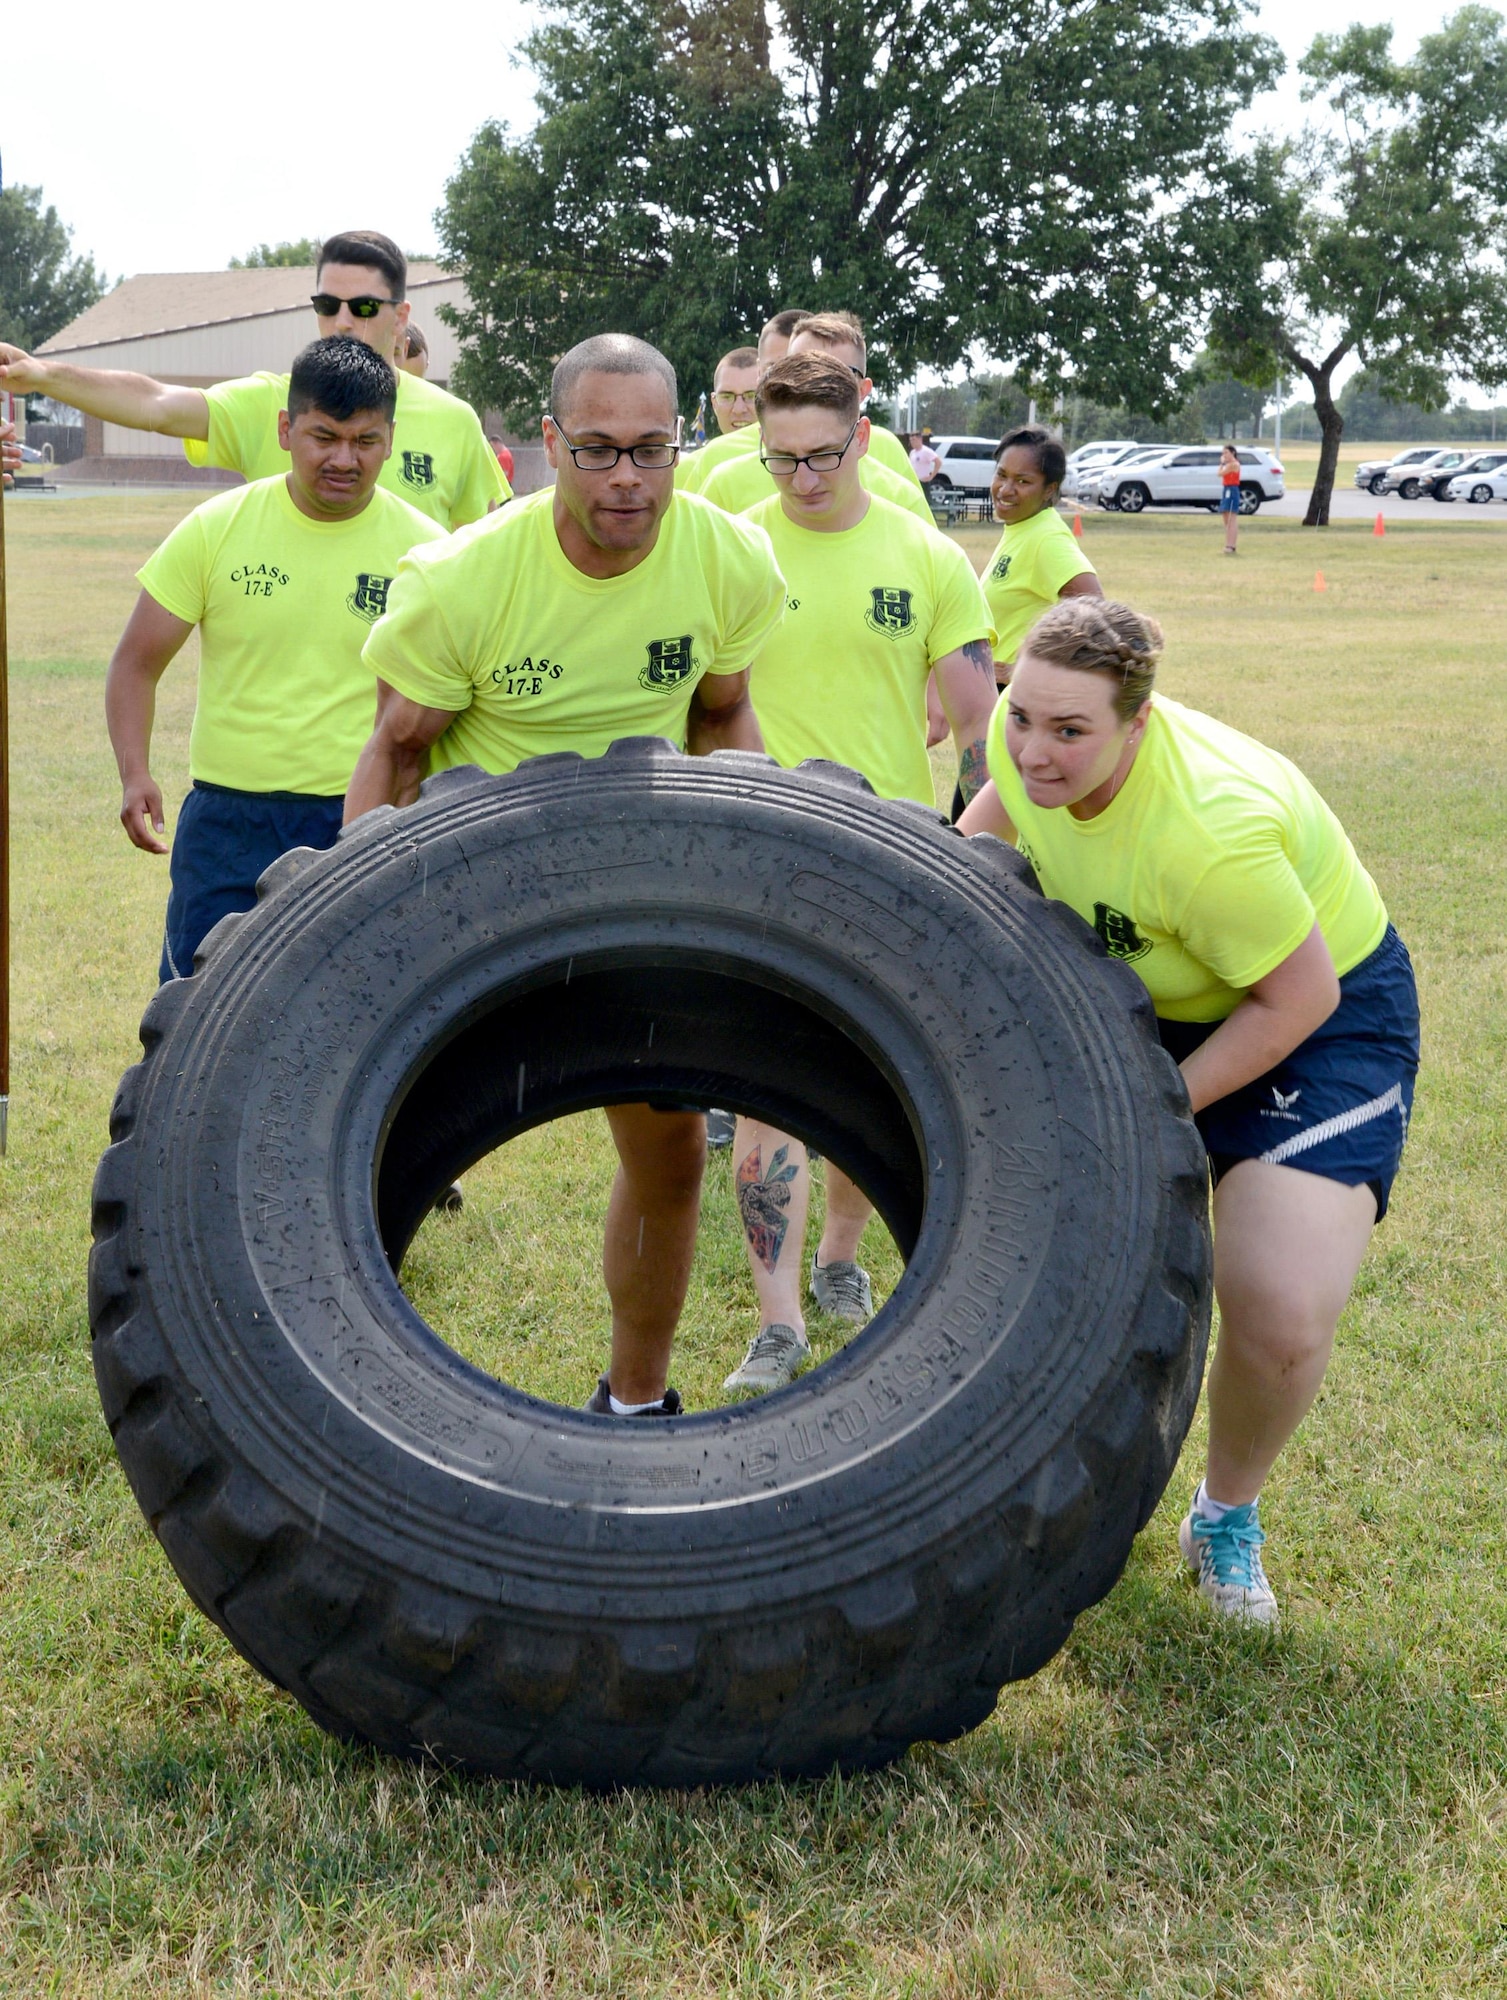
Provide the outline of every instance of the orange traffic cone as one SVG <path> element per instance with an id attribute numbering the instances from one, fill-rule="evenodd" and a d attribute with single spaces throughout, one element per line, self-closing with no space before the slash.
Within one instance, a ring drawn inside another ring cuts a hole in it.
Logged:
<path id="1" fill-rule="evenodd" d="M 1328 587 L 1325 579 L 1322 570 L 1316 570 L 1313 588 L 1315 592 L 1325 592 Z"/>
<path id="2" fill-rule="evenodd" d="M 1083 531 L 1082 527 L 1081 514 L 1075 511 L 1072 523 L 1072 533 L 1081 540 Z"/>
<path id="3" fill-rule="evenodd" d="M 1376 538 L 1384 538 L 1386 531 L 1383 513 L 1379 510 L 1376 515 L 1373 533 Z"/>

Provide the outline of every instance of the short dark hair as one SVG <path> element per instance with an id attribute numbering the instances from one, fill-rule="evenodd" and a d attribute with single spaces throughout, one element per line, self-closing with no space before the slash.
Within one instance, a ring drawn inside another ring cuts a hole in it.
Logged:
<path id="1" fill-rule="evenodd" d="M 747 370 L 757 366 L 759 358 L 757 348 L 749 346 L 741 346 L 726 353 L 719 359 L 713 374 L 725 367 L 729 367 L 739 370 Z"/>
<path id="2" fill-rule="evenodd" d="M 1006 451 L 1015 448 L 1024 448 L 1033 452 L 1036 466 L 1048 486 L 1060 486 L 1066 474 L 1066 452 L 1061 438 L 1041 425 L 1024 425 L 1013 429 L 1000 440 L 995 452 L 996 464 Z"/>
<path id="3" fill-rule="evenodd" d="M 400 301 L 406 297 L 407 261 L 392 238 L 378 232 L 366 230 L 354 230 L 339 233 L 325 240 L 319 248 L 315 277 L 327 264 L 342 264 L 379 270 L 388 283 L 394 298 Z"/>
<path id="4" fill-rule="evenodd" d="M 657 348 L 635 336 L 618 333 L 605 333 L 588 338 L 570 349 L 556 364 L 551 379 L 550 410 L 558 418 L 568 407 L 570 398 L 581 377 L 588 372 L 628 375 L 654 375 L 668 388 L 672 418 L 678 410 L 678 381 L 672 364 Z"/>
<path id="5" fill-rule="evenodd" d="M 341 423 L 365 411 L 379 411 L 389 423 L 394 418 L 398 384 L 394 369 L 375 349 L 351 336 L 337 335 L 314 341 L 299 354 L 292 366 L 286 406 L 291 420 L 311 409 Z"/>
<path id="6" fill-rule="evenodd" d="M 776 312 L 761 328 L 759 336 L 760 345 L 770 335 L 788 339 L 798 325 L 804 320 L 813 316 L 807 309 L 787 308 Z"/>
<path id="7" fill-rule="evenodd" d="M 856 420 L 859 408 L 859 383 L 848 368 L 822 353 L 786 357 L 765 374 L 755 394 L 755 407 L 761 419 L 768 408 L 785 409 L 814 406 L 829 408 L 850 421 Z"/>
<path id="8" fill-rule="evenodd" d="M 409 357 L 416 355 L 428 356 L 429 350 L 427 339 L 422 329 L 417 323 L 410 320 L 406 328 L 406 353 Z"/>

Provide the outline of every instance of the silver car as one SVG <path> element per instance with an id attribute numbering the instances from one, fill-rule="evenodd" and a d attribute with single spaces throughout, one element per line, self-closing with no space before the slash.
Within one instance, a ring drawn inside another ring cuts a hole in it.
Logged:
<path id="1" fill-rule="evenodd" d="M 1387 489 L 1385 485 L 1386 475 L 1395 468 L 1417 465 L 1436 455 L 1442 448 L 1427 445 L 1408 449 L 1387 459 L 1362 462 L 1355 470 L 1354 483 L 1357 489 L 1370 492 L 1380 498 Z"/>

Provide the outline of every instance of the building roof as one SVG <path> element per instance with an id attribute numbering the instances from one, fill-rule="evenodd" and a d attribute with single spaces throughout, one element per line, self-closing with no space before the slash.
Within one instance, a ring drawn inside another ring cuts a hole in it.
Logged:
<path id="1" fill-rule="evenodd" d="M 315 285 L 314 266 L 139 274 L 126 279 L 37 349 L 45 354 L 244 320 L 306 306 Z M 409 265 L 409 290 L 455 279 L 436 262 L 417 262 Z"/>

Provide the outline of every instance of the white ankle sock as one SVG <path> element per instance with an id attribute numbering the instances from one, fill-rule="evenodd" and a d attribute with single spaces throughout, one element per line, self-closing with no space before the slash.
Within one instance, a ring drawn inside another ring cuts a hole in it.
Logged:
<path id="1" fill-rule="evenodd" d="M 1217 1522 L 1238 1505 L 1255 1503 L 1222 1503 L 1209 1496 L 1201 1480 L 1193 1505 L 1193 1511 L 1206 1519 Z"/>
<path id="2" fill-rule="evenodd" d="M 624 1403 L 609 1391 L 609 1404 L 612 1413 L 621 1416 L 632 1416 L 643 1412 L 661 1409 L 663 1401 L 662 1397 L 641 1403 Z"/>

